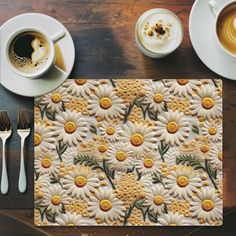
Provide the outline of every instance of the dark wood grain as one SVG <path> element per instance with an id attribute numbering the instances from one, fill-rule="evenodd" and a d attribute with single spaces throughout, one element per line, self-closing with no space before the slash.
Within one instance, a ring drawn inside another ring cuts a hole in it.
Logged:
<path id="1" fill-rule="evenodd" d="M 10 185 L 8 194 L 4 196 L 0 193 L 0 209 L 8 209 L 17 208 L 28 209 L 32 208 L 33 202 L 33 152 L 33 99 L 25 98 L 21 97 L 10 92 L 0 85 L 0 110 L 7 110 L 13 129 L 12 134 L 7 142 L 7 159 L 8 165 L 9 183 Z M 18 109 L 22 108 L 26 108 L 30 116 L 31 128 L 32 130 L 30 136 L 26 139 L 25 148 L 25 162 L 27 173 L 28 188 L 26 193 L 20 194 L 18 190 L 18 184 L 20 164 L 20 138 L 17 133 L 17 121 Z M 2 160 L 2 151 L 0 151 L 0 169 L 1 171 Z M 0 141 L 0 149 L 2 149 L 2 144 Z"/>
<path id="2" fill-rule="evenodd" d="M 207 78 L 221 78 L 207 68 L 198 58 L 191 45 L 188 29 L 188 24 L 189 14 L 194 0 L 162 0 L 158 1 L 136 0 L 89 0 L 85 1 L 79 0 L 0 0 L 0 23 L 4 23 L 5 21 L 18 14 L 29 12 L 38 12 L 50 15 L 63 23 L 71 33 L 76 46 L 76 61 L 71 77 L 104 78 L 122 78 L 159 79 L 183 77 L 200 79 Z M 146 228 L 133 227 L 129 228 L 120 227 L 116 228 L 108 227 L 81 227 L 73 229 L 51 227 L 42 229 L 50 234 L 59 236 L 64 235 L 70 236 L 79 235 L 94 235 L 98 236 L 103 235 L 158 235 L 190 235 L 189 232 L 193 231 L 192 235 L 221 235 L 228 232 L 235 216 L 236 202 L 236 186 L 235 182 L 236 176 L 236 147 L 235 143 L 236 137 L 236 83 L 232 81 L 223 79 L 224 83 L 224 192 L 225 221 L 225 226 L 213 230 L 205 227 L 201 229 L 192 227 L 180 228 L 174 231 L 172 230 L 154 227 Z M 139 16 L 145 11 L 157 7 L 161 7 L 166 8 L 176 13 L 182 21 L 184 26 L 184 39 L 182 45 L 175 53 L 164 59 L 158 60 L 150 59 L 144 56 L 139 52 L 134 39 L 134 30 L 135 24 Z M 28 223 L 32 224 L 33 220 L 33 215 L 32 210 L 5 210 L 4 213 L 20 219 Z M 19 209 L 31 205 L 32 199 L 26 204 L 19 205 L 15 202 Z M 0 197 L 0 204 L 3 202 Z"/>

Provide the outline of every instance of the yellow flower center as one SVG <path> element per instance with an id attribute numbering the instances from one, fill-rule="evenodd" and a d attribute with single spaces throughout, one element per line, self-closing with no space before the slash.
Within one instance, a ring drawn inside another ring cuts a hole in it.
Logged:
<path id="1" fill-rule="evenodd" d="M 217 132 L 217 128 L 215 127 L 210 127 L 208 130 L 209 134 L 211 135 L 215 135 Z"/>
<path id="2" fill-rule="evenodd" d="M 77 176 L 75 179 L 75 185 L 80 188 L 85 186 L 87 183 L 87 179 L 83 176 Z"/>
<path id="3" fill-rule="evenodd" d="M 134 146 L 138 146 L 142 145 L 144 141 L 144 137 L 140 134 L 138 133 L 136 133 L 132 135 L 130 139 L 131 144 Z"/>
<path id="4" fill-rule="evenodd" d="M 177 183 L 179 187 L 185 187 L 189 184 L 189 180 L 188 177 L 184 176 L 179 176 L 177 179 Z"/>
<path id="5" fill-rule="evenodd" d="M 75 82 L 76 84 L 82 86 L 80 85 L 84 85 L 87 81 L 88 80 L 80 79 L 76 79 Z"/>
<path id="6" fill-rule="evenodd" d="M 174 223 L 170 223 L 172 224 L 169 224 L 169 226 L 176 226 L 178 225 Z"/>
<path id="7" fill-rule="evenodd" d="M 147 159 L 144 159 L 144 163 L 143 161 L 144 167 L 148 168 L 152 168 L 154 164 L 154 163 L 153 159 L 149 158 L 145 158 Z"/>
<path id="8" fill-rule="evenodd" d="M 112 209 L 112 205 L 111 201 L 110 201 L 106 199 L 102 199 L 99 204 L 99 206 L 101 210 L 106 212 Z"/>
<path id="9" fill-rule="evenodd" d="M 115 128 L 113 127 L 109 127 L 106 129 L 106 133 L 109 135 L 113 135 L 115 132 Z"/>
<path id="10" fill-rule="evenodd" d="M 212 210 L 215 206 L 214 202 L 213 201 L 209 199 L 206 199 L 202 201 L 202 209 L 208 212 Z"/>
<path id="11" fill-rule="evenodd" d="M 39 134 L 35 133 L 34 136 L 34 146 L 36 146 L 40 145 L 41 141 L 41 136 Z"/>
<path id="12" fill-rule="evenodd" d="M 205 153 L 209 151 L 209 149 L 208 145 L 205 144 L 200 147 L 201 152 Z"/>
<path id="13" fill-rule="evenodd" d="M 218 158 L 221 162 L 223 159 L 223 152 L 221 150 L 218 154 Z"/>
<path id="14" fill-rule="evenodd" d="M 69 227 L 76 226 L 74 224 L 70 223 L 66 225 Z"/>
<path id="15" fill-rule="evenodd" d="M 177 79 L 178 84 L 181 85 L 185 85 L 190 81 L 187 79 Z"/>
<path id="16" fill-rule="evenodd" d="M 51 160 L 48 158 L 44 158 L 41 162 L 42 167 L 45 168 L 50 168 L 52 164 Z"/>
<path id="17" fill-rule="evenodd" d="M 53 103 L 59 103 L 61 100 L 61 95 L 56 93 L 54 94 L 52 94 L 51 99 Z"/>
<path id="18" fill-rule="evenodd" d="M 60 196 L 56 195 L 51 198 L 51 203 L 56 206 L 57 206 L 61 204 L 61 200 Z"/>
<path id="19" fill-rule="evenodd" d="M 74 122 L 71 121 L 67 122 L 64 126 L 64 128 L 65 132 L 71 134 L 75 132 L 77 127 L 76 128 L 76 124 Z"/>
<path id="20" fill-rule="evenodd" d="M 99 145 L 98 147 L 98 151 L 102 153 L 106 152 L 107 151 L 107 147 L 104 145 Z"/>
<path id="21" fill-rule="evenodd" d="M 210 109 L 214 106 L 214 102 L 212 98 L 208 97 L 204 97 L 206 98 L 202 99 L 202 107 L 206 109 Z"/>
<path id="22" fill-rule="evenodd" d="M 42 191 L 38 191 L 36 194 L 36 198 L 38 199 L 42 199 L 44 195 Z"/>
<path id="23" fill-rule="evenodd" d="M 172 121 L 173 122 L 169 122 L 167 125 L 167 131 L 172 134 L 176 133 L 179 129 L 179 127 L 177 123 Z"/>
<path id="24" fill-rule="evenodd" d="M 162 94 L 156 93 L 158 94 L 155 94 L 153 98 L 154 102 L 159 103 L 161 103 L 163 100 L 164 99 Z"/>
<path id="25" fill-rule="evenodd" d="M 158 205 L 159 206 L 163 204 L 164 202 L 164 200 L 162 196 L 158 195 L 156 195 L 153 200 L 154 204 Z"/>
<path id="26" fill-rule="evenodd" d="M 121 162 L 125 160 L 126 160 L 127 157 L 126 153 L 122 151 L 118 151 L 116 154 L 116 159 Z"/>
<path id="27" fill-rule="evenodd" d="M 102 109 L 108 109 L 112 106 L 112 102 L 110 98 L 106 97 L 102 97 L 104 98 L 101 98 L 99 104 Z"/>

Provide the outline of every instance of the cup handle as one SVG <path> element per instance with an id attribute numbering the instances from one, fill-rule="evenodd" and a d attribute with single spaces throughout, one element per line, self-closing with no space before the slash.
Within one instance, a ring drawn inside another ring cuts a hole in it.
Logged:
<path id="1" fill-rule="evenodd" d="M 66 33 L 66 32 L 62 30 L 63 31 L 60 31 L 51 36 L 51 40 L 52 40 L 54 44 L 58 42 L 60 40 L 65 37 Z"/>
<path id="2" fill-rule="evenodd" d="M 220 8 L 217 2 L 215 1 L 217 0 L 210 0 L 208 4 L 211 11 L 215 17 L 216 17 L 220 9 Z"/>

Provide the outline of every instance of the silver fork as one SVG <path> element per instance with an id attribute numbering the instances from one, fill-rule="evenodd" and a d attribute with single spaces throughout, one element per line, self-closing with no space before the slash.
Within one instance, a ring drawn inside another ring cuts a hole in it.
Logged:
<path id="1" fill-rule="evenodd" d="M 29 120 L 28 115 L 25 109 L 22 109 L 18 111 L 18 122 L 17 131 L 18 135 L 21 137 L 21 156 L 20 171 L 19 175 L 18 188 L 20 192 L 20 193 L 24 193 L 26 190 L 27 186 L 26 173 L 25 169 L 24 152 L 24 145 L 26 137 L 30 134 L 30 124 Z"/>
<path id="2" fill-rule="evenodd" d="M 6 153 L 5 148 L 7 139 L 9 138 L 12 132 L 12 128 L 8 115 L 6 111 L 0 111 L 0 137 L 2 140 L 2 170 L 1 183 L 0 190 L 1 188 L 1 193 L 5 195 L 8 191 L 9 189 L 9 185 L 7 169 L 6 157 Z"/>

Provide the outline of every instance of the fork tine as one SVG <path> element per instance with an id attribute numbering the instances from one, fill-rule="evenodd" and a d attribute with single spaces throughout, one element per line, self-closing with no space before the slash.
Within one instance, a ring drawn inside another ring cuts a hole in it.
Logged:
<path id="1" fill-rule="evenodd" d="M 11 129 L 11 125 L 9 117 L 7 112 L 5 111 L 0 111 L 0 130 L 3 131 L 9 130 Z"/>
<path id="2" fill-rule="evenodd" d="M 30 128 L 30 124 L 28 114 L 26 110 L 27 109 L 20 109 L 18 112 L 18 123 L 17 128 L 20 129 L 26 129 Z"/>

